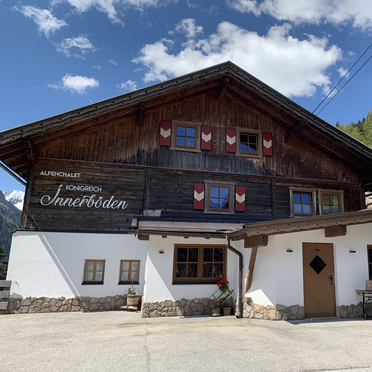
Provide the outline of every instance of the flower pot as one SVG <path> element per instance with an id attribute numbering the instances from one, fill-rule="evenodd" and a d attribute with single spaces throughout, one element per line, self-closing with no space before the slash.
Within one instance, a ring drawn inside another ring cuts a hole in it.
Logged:
<path id="1" fill-rule="evenodd" d="M 139 295 L 135 295 L 127 294 L 127 306 L 130 306 L 139 307 L 140 302 L 141 298 L 141 296 Z"/>
<path id="2" fill-rule="evenodd" d="M 223 307 L 222 310 L 223 310 L 223 314 L 224 316 L 228 316 L 232 315 L 232 307 Z"/>
<path id="3" fill-rule="evenodd" d="M 215 316 L 219 316 L 221 315 L 220 308 L 212 308 L 212 310 L 211 315 L 215 317 Z"/>

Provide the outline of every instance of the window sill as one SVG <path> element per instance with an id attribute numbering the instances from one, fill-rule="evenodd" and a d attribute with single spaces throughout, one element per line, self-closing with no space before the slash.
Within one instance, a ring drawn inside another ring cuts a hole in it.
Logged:
<path id="1" fill-rule="evenodd" d="M 254 158 L 259 159 L 263 159 L 263 156 L 261 155 L 249 154 L 241 153 L 237 153 L 234 155 L 241 157 Z"/>
<path id="2" fill-rule="evenodd" d="M 104 283 L 103 281 L 95 282 L 91 281 L 93 282 L 89 282 L 90 281 L 86 282 L 82 282 L 82 285 L 103 285 Z"/>
<path id="3" fill-rule="evenodd" d="M 180 151 L 191 152 L 199 153 L 202 151 L 199 149 L 188 148 L 176 147 L 172 146 L 171 148 L 170 146 L 170 150 L 176 151 Z"/>
<path id="4" fill-rule="evenodd" d="M 139 281 L 120 281 L 119 280 L 118 285 L 139 285 Z"/>

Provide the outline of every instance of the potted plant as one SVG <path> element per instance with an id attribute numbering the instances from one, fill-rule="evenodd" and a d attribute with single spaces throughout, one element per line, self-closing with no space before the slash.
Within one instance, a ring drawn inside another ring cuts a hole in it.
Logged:
<path id="1" fill-rule="evenodd" d="M 139 307 L 141 296 L 139 295 L 139 291 L 138 287 L 135 291 L 132 284 L 132 288 L 129 287 L 128 289 L 127 298 L 127 306 Z"/>
<path id="2" fill-rule="evenodd" d="M 216 303 L 212 304 L 212 313 L 211 315 L 215 317 L 215 316 L 219 316 L 221 315 L 220 306 L 220 302 L 217 301 Z"/>
<path id="3" fill-rule="evenodd" d="M 224 302 L 223 302 L 221 306 L 223 313 L 224 316 L 228 316 L 232 315 L 232 308 L 230 304 L 226 301 Z"/>
<path id="4" fill-rule="evenodd" d="M 217 285 L 220 291 L 222 292 L 226 292 L 229 288 L 229 281 L 228 283 L 227 279 L 221 279 L 221 280 L 217 282 Z"/>

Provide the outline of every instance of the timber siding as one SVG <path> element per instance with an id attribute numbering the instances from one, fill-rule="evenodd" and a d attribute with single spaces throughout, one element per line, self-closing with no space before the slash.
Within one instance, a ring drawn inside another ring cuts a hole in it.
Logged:
<path id="1" fill-rule="evenodd" d="M 276 217 L 281 218 L 290 216 L 290 206 L 289 187 L 343 190 L 345 197 L 345 212 L 360 210 L 360 193 L 358 184 L 335 182 L 330 186 L 327 182 L 298 180 L 266 176 L 221 174 L 209 172 L 181 171 L 139 167 L 116 164 L 104 164 L 96 162 L 85 162 L 41 159 L 36 164 L 28 210 L 26 228 L 33 229 L 46 229 L 121 232 L 127 232 L 130 228 L 132 219 L 148 210 L 193 212 L 208 220 L 208 212 L 193 210 L 194 183 L 218 183 L 236 186 L 244 186 L 246 195 L 245 212 L 235 212 L 235 219 L 246 218 L 250 215 L 262 215 L 263 220 L 268 217 Z M 74 207 L 55 205 L 41 205 L 41 198 L 46 195 L 53 197 L 61 184 L 62 185 L 59 197 L 76 199 L 95 194 L 95 201 L 101 196 L 107 201 L 112 195 L 118 200 L 125 200 L 128 204 L 127 209 L 88 208 L 86 202 L 80 207 Z M 71 173 L 80 173 L 79 179 L 54 176 L 46 176 L 41 173 L 47 171 L 59 171 Z M 74 190 L 74 186 L 103 188 L 99 191 L 85 191 Z M 233 214 L 221 213 L 221 217 Z M 206 197 L 205 204 L 209 201 Z"/>
<path id="2" fill-rule="evenodd" d="M 287 177 L 305 178 L 342 181 L 345 176 L 348 181 L 357 181 L 357 176 L 355 172 L 301 140 L 295 139 L 288 143 L 284 142 L 286 129 L 272 118 L 248 104 L 242 104 L 237 94 L 234 99 L 227 95 L 219 101 L 214 93 L 208 93 L 183 102 L 147 111 L 140 124 L 136 116 L 117 115 L 116 119 L 107 119 L 103 115 L 99 121 L 95 120 L 93 127 L 80 134 L 66 134 L 40 146 L 40 158 L 48 158 L 129 164 L 171 168 L 176 169 L 214 171 L 224 173 L 266 175 L 277 175 Z M 202 123 L 212 127 L 212 150 L 197 153 L 173 150 L 159 145 L 159 127 L 161 119 Z M 242 128 L 272 133 L 273 143 L 273 157 L 264 156 L 259 159 L 238 156 L 226 152 L 226 128 Z"/>

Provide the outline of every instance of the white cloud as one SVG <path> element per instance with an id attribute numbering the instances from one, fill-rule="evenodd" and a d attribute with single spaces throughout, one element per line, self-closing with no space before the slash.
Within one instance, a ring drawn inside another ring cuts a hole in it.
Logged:
<path id="1" fill-rule="evenodd" d="M 75 8 L 78 12 L 83 13 L 90 10 L 92 7 L 106 14 L 113 23 L 118 23 L 122 24 L 122 21 L 119 19 L 118 14 L 120 10 L 129 8 L 137 10 L 141 12 L 150 7 L 155 8 L 166 5 L 177 0 L 56 0 L 53 2 L 61 2 L 65 1 Z"/>
<path id="2" fill-rule="evenodd" d="M 82 57 L 82 55 L 86 54 L 86 53 L 94 51 L 96 49 L 86 36 L 80 35 L 80 36 L 73 38 L 66 38 L 62 40 L 58 45 L 57 43 L 57 50 L 62 53 L 67 57 L 69 57 L 72 55 L 76 57 Z M 71 53 L 71 50 L 77 50 L 77 51 L 82 54 L 74 53 L 76 52 Z"/>
<path id="3" fill-rule="evenodd" d="M 97 63 L 98 64 L 91 66 L 94 68 L 98 70 L 101 70 L 102 68 L 102 66 L 101 65 Z"/>
<path id="4" fill-rule="evenodd" d="M 116 87 L 125 91 L 133 91 L 137 89 L 137 83 L 131 80 L 129 78 L 126 82 L 115 85 L 118 86 Z"/>
<path id="5" fill-rule="evenodd" d="M 349 74 L 348 73 L 347 74 L 348 70 L 342 67 L 341 67 L 337 70 L 339 73 L 340 78 L 344 78 L 342 77 L 348 78 Z"/>
<path id="6" fill-rule="evenodd" d="M 47 86 L 54 89 L 61 90 L 71 91 L 73 93 L 83 94 L 87 92 L 88 89 L 99 87 L 99 83 L 96 79 L 83 76 L 66 74 L 61 80 L 58 84 L 48 84 Z"/>
<path id="7" fill-rule="evenodd" d="M 322 89 L 330 85 L 330 79 L 327 73 L 327 69 L 341 59 L 342 54 L 340 49 L 336 46 L 329 46 L 327 37 L 320 38 L 310 35 L 306 36 L 301 40 L 290 35 L 290 26 L 286 25 L 272 27 L 266 35 L 260 36 L 255 32 L 251 32 L 228 22 L 223 22 L 218 25 L 217 32 L 204 39 L 196 40 L 192 43 L 184 44 L 178 53 L 172 54 L 170 50 L 174 44 L 172 40 L 163 39 L 145 46 L 139 51 L 139 56 L 132 62 L 144 65 L 148 70 L 144 77 L 145 82 L 164 80 L 230 60 L 258 78 L 287 96 L 313 96 L 318 88 Z"/>
<path id="8" fill-rule="evenodd" d="M 202 33 L 203 31 L 203 27 L 201 26 L 197 26 L 196 23 L 195 19 L 189 18 L 187 19 L 183 19 L 177 24 L 176 25 L 175 30 L 179 33 L 186 34 L 184 35 L 188 38 L 193 38 L 198 34 Z"/>
<path id="9" fill-rule="evenodd" d="M 15 7 L 15 9 L 21 12 L 25 17 L 30 18 L 35 22 L 38 28 L 39 32 L 43 33 L 47 37 L 48 37 L 55 32 L 61 28 L 68 25 L 64 20 L 57 19 L 50 11 L 46 9 L 42 9 L 35 6 L 26 5 L 28 6 L 23 6 L 19 8 Z"/>
<path id="10" fill-rule="evenodd" d="M 114 59 L 109 59 L 109 63 L 111 63 L 113 65 L 117 66 L 118 65 L 118 61 L 117 63 Z"/>
<path id="11" fill-rule="evenodd" d="M 303 23 L 319 24 L 324 22 L 339 25 L 350 23 L 353 27 L 372 31 L 372 8 L 370 0 L 276 0 L 263 0 L 259 1 L 253 0 L 226 0 L 227 4 L 234 9 L 240 12 L 245 12 L 252 13 L 258 16 L 262 13 L 266 13 L 279 20 L 292 22 L 296 24 Z"/>

